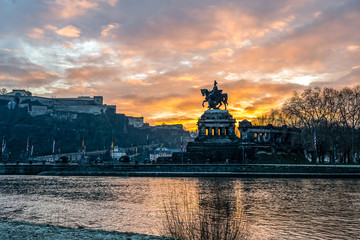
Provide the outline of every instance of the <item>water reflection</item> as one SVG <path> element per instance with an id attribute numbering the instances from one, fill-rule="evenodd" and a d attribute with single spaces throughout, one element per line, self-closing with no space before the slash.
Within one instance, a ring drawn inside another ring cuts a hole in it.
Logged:
<path id="1" fill-rule="evenodd" d="M 355 239 L 359 234 L 359 205 L 357 202 L 360 198 L 359 191 L 358 180 L 340 180 L 318 179 L 254 179 L 242 182 L 239 188 L 243 188 L 246 193 L 244 203 L 247 214 L 251 216 L 251 232 L 254 233 L 261 239 L 275 238 L 290 239 Z"/>
<path id="2" fill-rule="evenodd" d="M 204 239 L 208 240 L 245 239 L 247 235 L 245 219 L 242 209 L 241 204 L 238 204 L 234 190 L 234 185 L 233 181 L 222 179 L 201 179 L 195 186 L 194 190 L 190 188 L 185 181 L 180 188 L 172 188 L 169 198 L 164 201 L 164 207 L 165 211 L 163 224 L 164 228 L 163 234 L 181 239 Z"/>
<path id="3" fill-rule="evenodd" d="M 28 176 L 0 176 L 0 219 L 7 219 L 74 227 L 80 226 L 107 230 L 128 231 L 152 234 L 158 234 L 161 229 L 161 224 L 164 217 L 164 201 L 169 200 L 175 196 L 179 199 L 184 199 L 185 193 L 193 199 L 193 207 L 199 206 L 202 212 L 216 213 L 217 208 L 222 215 L 231 214 L 235 217 L 238 212 L 243 210 L 245 215 L 249 233 L 252 239 L 356 239 L 360 234 L 360 180 L 342 179 L 333 180 L 325 179 L 254 179 L 198 178 L 128 178 L 106 177 L 62 177 Z"/>

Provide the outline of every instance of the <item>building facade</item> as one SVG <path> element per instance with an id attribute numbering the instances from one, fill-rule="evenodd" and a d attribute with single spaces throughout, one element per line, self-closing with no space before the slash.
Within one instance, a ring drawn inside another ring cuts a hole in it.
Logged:
<path id="1" fill-rule="evenodd" d="M 144 118 L 142 117 L 138 117 L 126 116 L 128 120 L 128 124 L 131 126 L 135 127 L 136 128 L 142 128 L 144 125 Z"/>

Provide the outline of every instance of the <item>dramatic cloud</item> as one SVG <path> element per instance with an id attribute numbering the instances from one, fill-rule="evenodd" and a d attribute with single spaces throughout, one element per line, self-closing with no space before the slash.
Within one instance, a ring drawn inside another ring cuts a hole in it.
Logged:
<path id="1" fill-rule="evenodd" d="M 256 116 L 279 106 L 293 91 L 315 86 L 340 88 L 360 84 L 360 33 L 357 26 L 360 21 L 360 4 L 358 0 L 278 1 L 221 1 L 217 0 L 181 1 L 150 0 L 146 1 L 116 0 L 40 0 L 33 4 L 26 0 L 0 1 L 0 77 L 1 87 L 12 88 L 29 88 L 35 95 L 65 97 L 73 97 L 79 95 L 103 95 L 105 103 L 117 105 L 117 112 L 142 117 L 151 124 L 172 123 L 182 123 L 189 128 L 195 128 L 197 119 L 205 109 L 201 105 L 203 99 L 200 88 L 212 88 L 213 80 L 217 80 L 220 88 L 229 94 L 229 110 L 239 120 Z"/>

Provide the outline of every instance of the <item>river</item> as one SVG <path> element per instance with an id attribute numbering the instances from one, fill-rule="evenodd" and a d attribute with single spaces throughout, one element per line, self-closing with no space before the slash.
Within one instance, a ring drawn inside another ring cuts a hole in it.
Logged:
<path id="1" fill-rule="evenodd" d="M 169 201 L 181 201 L 185 198 L 196 201 L 212 201 L 220 196 L 224 200 L 241 209 L 246 226 L 251 239 L 357 239 L 360 235 L 360 179 L 334 179 L 236 178 L 170 178 L 94 177 L 17 176 L 0 176 L 0 219 L 50 224 L 71 227 L 81 227 L 108 230 L 125 231 L 159 235 L 162 231 L 162 222 L 164 218 L 164 205 Z"/>

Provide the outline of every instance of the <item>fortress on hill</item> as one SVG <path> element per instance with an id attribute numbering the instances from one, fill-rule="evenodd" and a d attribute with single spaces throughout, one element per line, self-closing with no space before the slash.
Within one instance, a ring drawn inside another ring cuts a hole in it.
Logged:
<path id="1" fill-rule="evenodd" d="M 48 114 L 62 118 L 76 118 L 78 113 L 84 113 L 97 115 L 109 112 L 116 113 L 116 106 L 104 104 L 102 96 L 96 96 L 92 97 L 88 96 L 80 96 L 76 98 L 50 98 L 35 96 L 30 92 L 23 89 L 15 89 L 10 92 L 0 95 L 0 101 L 6 101 L 9 109 L 22 108 L 26 108 L 28 112 L 31 116 L 36 116 Z M 129 125 L 139 128 L 149 126 L 144 121 L 143 117 L 138 117 L 126 116 L 129 122 Z"/>
<path id="2" fill-rule="evenodd" d="M 76 98 L 49 98 L 36 96 L 32 96 L 31 92 L 24 90 L 13 90 L 13 91 L 0 96 L 0 99 L 9 101 L 8 106 L 9 109 L 13 109 L 17 107 L 26 108 L 28 109 L 29 114 L 33 116 L 47 114 L 51 113 L 55 111 L 68 112 L 99 114 L 104 113 L 108 111 L 116 112 L 116 106 L 103 104 L 103 96 L 96 96 L 92 97 L 86 96 L 80 96 Z"/>

